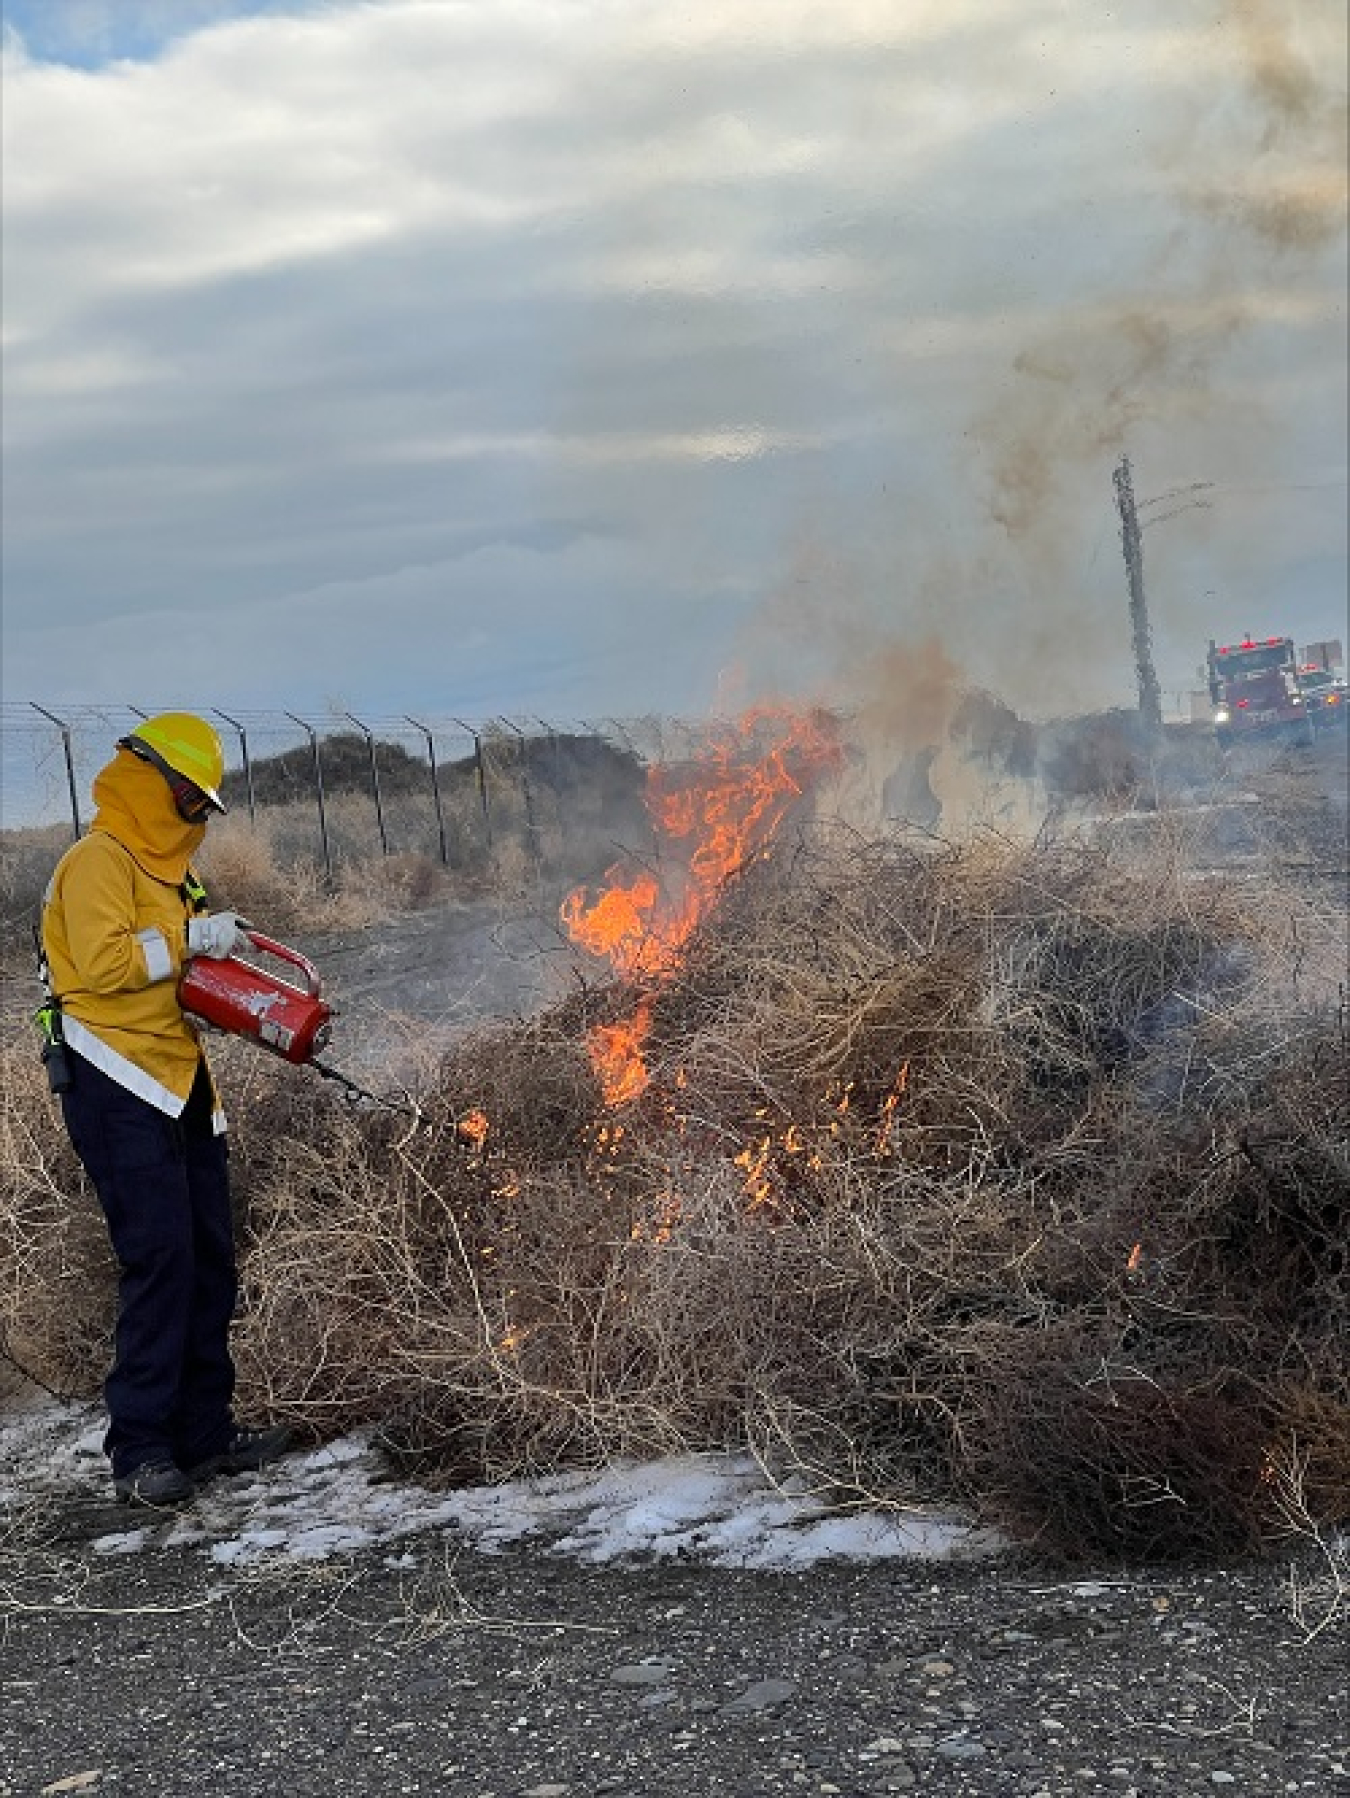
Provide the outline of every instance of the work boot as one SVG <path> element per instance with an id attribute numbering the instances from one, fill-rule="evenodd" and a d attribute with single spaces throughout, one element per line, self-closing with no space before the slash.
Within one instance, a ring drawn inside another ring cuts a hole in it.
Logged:
<path id="1" fill-rule="evenodd" d="M 282 1425 L 263 1429 L 239 1428 L 219 1453 L 187 1468 L 185 1477 L 195 1485 L 199 1485 L 221 1474 L 230 1475 L 254 1471 L 283 1457 L 291 1448 L 294 1434 Z"/>
<path id="2" fill-rule="evenodd" d="M 160 1456 L 143 1463 L 124 1476 L 113 1478 L 117 1503 L 150 1507 L 164 1507 L 182 1503 L 193 1495 L 195 1483 L 167 1456 Z"/>

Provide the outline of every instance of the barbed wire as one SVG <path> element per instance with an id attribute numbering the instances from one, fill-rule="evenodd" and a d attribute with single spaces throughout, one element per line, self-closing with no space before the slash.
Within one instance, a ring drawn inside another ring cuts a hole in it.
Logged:
<path id="1" fill-rule="evenodd" d="M 603 745 L 644 765 L 696 755 L 728 722 L 713 718 L 695 723 L 659 715 L 589 719 L 499 715 L 470 718 L 437 712 L 400 713 L 329 708 L 308 713 L 275 707 L 195 705 L 190 708 L 217 724 L 233 803 L 254 816 L 258 781 L 267 781 L 270 799 L 283 778 L 289 798 L 313 801 L 321 858 L 332 871 L 325 782 L 336 760 L 343 789 L 363 791 L 373 807 L 372 823 L 380 851 L 390 853 L 382 783 L 399 783 L 406 808 L 411 783 L 427 810 L 418 845 L 446 861 L 452 859 L 444 804 L 447 781 L 463 782 L 467 770 L 476 792 L 475 827 L 490 847 L 495 815 L 507 820 L 520 811 L 527 840 L 538 834 L 537 788 L 573 784 L 579 747 Z M 184 709 L 182 705 L 0 701 L 0 829 L 66 825 L 78 837 L 91 814 L 90 787 L 118 739 L 157 710 Z M 360 747 L 360 769 L 346 752 Z"/>

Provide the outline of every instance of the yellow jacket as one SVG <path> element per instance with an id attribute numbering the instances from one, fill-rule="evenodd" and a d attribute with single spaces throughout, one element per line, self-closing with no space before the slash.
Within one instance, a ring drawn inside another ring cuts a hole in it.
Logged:
<path id="1" fill-rule="evenodd" d="M 177 814 L 167 782 L 158 770 L 122 749 L 94 781 L 93 793 L 98 809 L 88 834 L 68 850 L 56 867 L 43 902 L 42 937 L 52 992 L 61 1005 L 65 1037 L 70 1047 L 121 1085 L 176 1118 L 186 1105 L 203 1051 L 196 1029 L 178 1003 L 177 984 L 187 959 L 186 925 L 193 908 L 185 890 L 190 858 L 202 841 L 206 826 L 187 824 Z M 225 1128 L 218 1100 L 213 1103 L 215 1129 Z"/>

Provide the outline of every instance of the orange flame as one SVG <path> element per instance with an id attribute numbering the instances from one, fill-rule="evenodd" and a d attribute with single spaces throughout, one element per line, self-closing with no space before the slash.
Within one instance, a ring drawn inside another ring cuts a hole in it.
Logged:
<path id="1" fill-rule="evenodd" d="M 592 906 L 585 905 L 584 889 L 575 889 L 562 904 L 561 917 L 573 941 L 594 955 L 608 957 L 617 974 L 629 975 L 644 969 L 653 946 L 652 925 L 661 898 L 656 878 L 644 873 L 626 887 L 617 883 L 624 877 L 621 865 L 609 869 L 606 879 L 616 884 L 609 885 Z"/>
<path id="2" fill-rule="evenodd" d="M 890 1091 L 882 1103 L 875 1151 L 879 1154 L 890 1153 L 890 1130 L 895 1111 L 908 1086 L 909 1064 L 907 1059 L 901 1066 Z"/>
<path id="3" fill-rule="evenodd" d="M 560 917 L 574 942 L 591 953 L 608 958 L 616 973 L 627 978 L 668 976 L 685 942 L 728 878 L 766 849 L 790 808 L 820 777 L 841 765 L 842 755 L 833 720 L 821 713 L 795 713 L 781 708 L 759 707 L 748 712 L 693 763 L 652 767 L 647 778 L 646 806 L 660 836 L 685 845 L 685 873 L 680 892 L 670 892 L 647 870 L 633 875 L 620 864 L 607 871 L 605 888 L 591 904 L 581 887 L 567 896 Z M 649 1078 L 642 1048 L 651 1020 L 651 1002 L 646 1000 L 626 1023 L 597 1026 L 587 1042 L 609 1106 L 624 1104 L 644 1090 Z"/>
<path id="4" fill-rule="evenodd" d="M 607 1106 L 617 1107 L 636 1097 L 647 1084 L 648 1075 L 641 1047 L 651 1023 L 651 1002 L 642 1002 L 628 1020 L 595 1026 L 589 1034 L 588 1043 L 593 1065 L 601 1079 L 604 1102 Z"/>
<path id="5" fill-rule="evenodd" d="M 751 1210 L 767 1203 L 772 1195 L 773 1187 L 767 1172 L 770 1162 L 772 1139 L 766 1136 L 755 1150 L 747 1148 L 734 1157 L 734 1164 L 745 1171 L 744 1189 L 751 1202 Z"/>
<path id="6" fill-rule="evenodd" d="M 489 1131 L 489 1121 L 485 1112 L 480 1109 L 473 1109 L 457 1122 L 456 1129 L 459 1136 L 477 1149 L 481 1150 Z"/>

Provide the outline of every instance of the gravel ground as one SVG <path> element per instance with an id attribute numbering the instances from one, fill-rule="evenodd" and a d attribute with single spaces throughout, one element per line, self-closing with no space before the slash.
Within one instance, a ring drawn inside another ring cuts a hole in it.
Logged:
<path id="1" fill-rule="evenodd" d="M 95 1556 L 93 1537 L 125 1524 L 126 1511 L 75 1499 L 19 1521 L 0 1548 L 0 1795 L 111 1790 L 179 1796 L 444 1793 L 445 1798 L 765 1798 L 776 1793 L 1054 1798 L 1070 1794 L 1350 1793 L 1344 1557 L 1189 1571 L 1153 1569 L 1093 1577 L 1013 1556 L 992 1562 L 825 1566 L 794 1574 L 743 1574 L 674 1563 L 622 1568 L 568 1562 L 540 1548 L 486 1556 L 440 1533 L 351 1559 L 222 1570 L 199 1551 L 153 1547 L 134 1556 Z"/>

